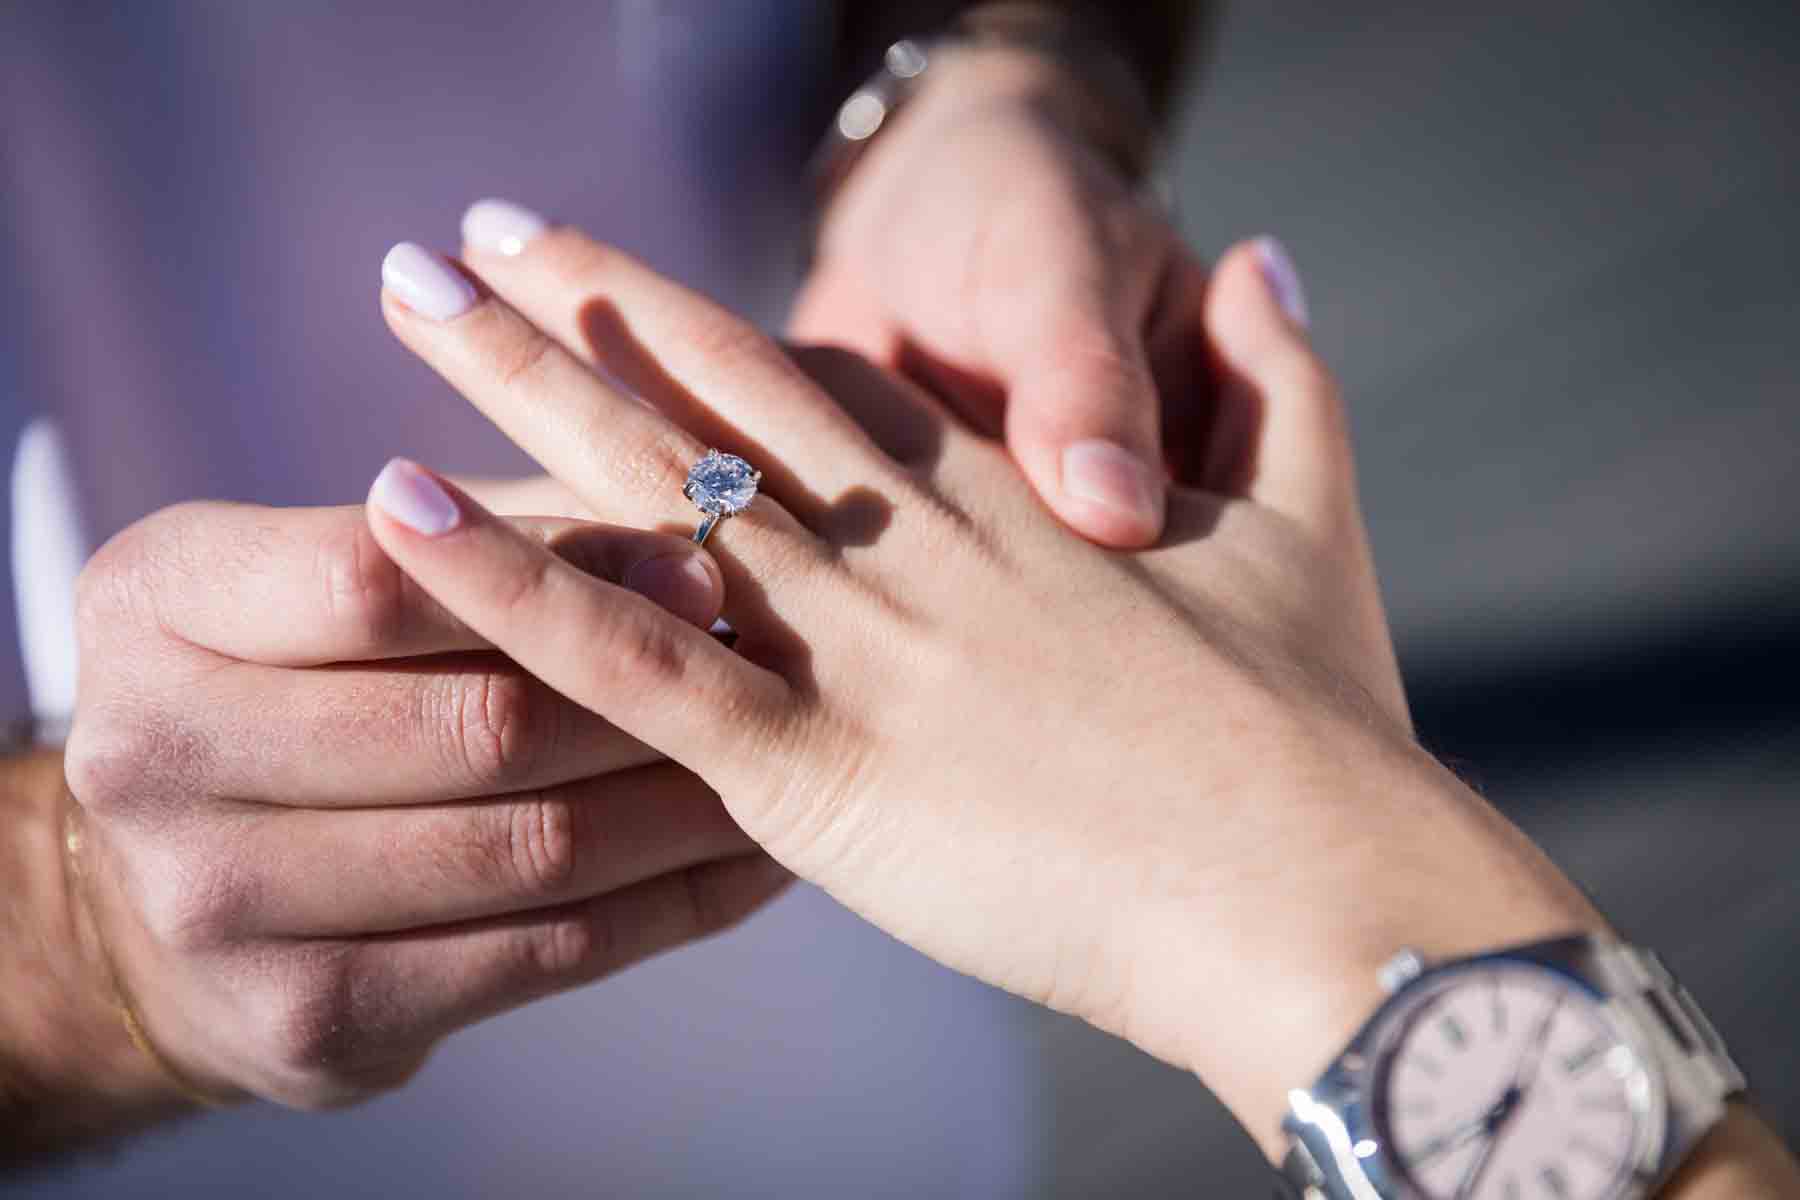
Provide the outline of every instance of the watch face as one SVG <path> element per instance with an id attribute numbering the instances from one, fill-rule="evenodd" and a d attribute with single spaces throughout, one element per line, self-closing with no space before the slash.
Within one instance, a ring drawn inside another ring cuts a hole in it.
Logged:
<path id="1" fill-rule="evenodd" d="M 1488 962 L 1451 971 L 1432 981 L 1421 1004 L 1410 1012 L 1378 1062 L 1376 1108 L 1389 1159 L 1416 1191 L 1433 1200 L 1608 1200 L 1626 1194 L 1641 1154 L 1651 1102 L 1650 1081 L 1638 1055 L 1588 990 L 1559 973 L 1524 962 Z"/>

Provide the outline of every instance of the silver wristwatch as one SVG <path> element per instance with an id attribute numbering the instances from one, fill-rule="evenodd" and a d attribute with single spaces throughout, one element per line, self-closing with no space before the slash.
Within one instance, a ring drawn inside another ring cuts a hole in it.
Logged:
<path id="1" fill-rule="evenodd" d="M 1434 965 L 1404 951 L 1381 970 L 1388 998 L 1315 1084 L 1291 1092 L 1284 1126 L 1293 1140 L 1281 1170 L 1287 1196 L 1313 1200 L 1634 1200 L 1653 1195 L 1724 1114 L 1726 1101 L 1746 1084 L 1713 1026 L 1653 953 L 1609 939 L 1571 936 Z"/>

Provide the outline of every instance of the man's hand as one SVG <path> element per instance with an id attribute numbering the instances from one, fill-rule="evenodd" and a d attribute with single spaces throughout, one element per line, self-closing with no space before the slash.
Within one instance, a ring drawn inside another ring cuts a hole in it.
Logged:
<path id="1" fill-rule="evenodd" d="M 1094 541 L 1129 549 L 1152 543 L 1163 531 L 1165 470 L 1162 425 L 1211 425 L 1199 331 L 1206 275 L 1168 222 L 1082 135 L 1079 114 L 1086 93 L 1052 60 L 1020 49 L 993 48 L 952 52 L 933 63 L 924 86 L 857 164 L 824 217 L 816 264 L 793 314 L 789 333 L 798 340 L 841 344 L 915 377 L 989 433 L 1001 434 L 1040 497 L 1063 520 Z M 1194 483 L 1204 464 L 1176 463 L 1177 474 Z"/>
<path id="2" fill-rule="evenodd" d="M 708 787 L 512 665 L 406 579 L 372 540 L 360 508 L 292 510 L 194 503 L 159 513 L 115 538 L 90 562 L 80 584 L 81 680 L 65 771 L 84 820 L 80 874 L 99 940 L 160 1055 L 191 1087 L 222 1096 L 249 1093 L 299 1107 L 339 1104 L 404 1081 L 440 1037 L 479 1018 L 599 976 L 735 921 L 778 890 L 783 876 L 733 824 Z M 721 603 L 717 566 L 682 538 L 539 517 L 514 523 L 589 574 L 636 590 L 704 629 Z"/>

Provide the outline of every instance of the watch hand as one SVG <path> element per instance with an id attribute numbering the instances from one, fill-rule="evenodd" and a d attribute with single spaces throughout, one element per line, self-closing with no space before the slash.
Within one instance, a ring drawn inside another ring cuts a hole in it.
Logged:
<path id="1" fill-rule="evenodd" d="M 1565 997 L 1559 993 L 1544 1013 L 1522 1052 L 1516 1068 L 1510 1090 L 1523 1094 L 1536 1077 L 1553 1022 Z"/>
<path id="2" fill-rule="evenodd" d="M 1516 1106 L 1521 1094 L 1516 1088 L 1509 1086 L 1499 1099 L 1476 1117 L 1450 1129 L 1407 1156 L 1410 1165 L 1418 1166 L 1458 1149 L 1477 1138 L 1496 1134 L 1509 1117 Z"/>
<path id="3" fill-rule="evenodd" d="M 1517 1064 L 1512 1081 L 1494 1106 L 1485 1113 L 1482 1119 L 1482 1128 L 1488 1139 L 1466 1168 L 1456 1192 L 1456 1200 L 1469 1200 L 1484 1174 L 1506 1125 L 1536 1078 L 1552 1026 L 1563 1000 L 1560 993 L 1548 1007 L 1529 1038 Z"/>
<path id="4" fill-rule="evenodd" d="M 1459 1148 L 1471 1141 L 1488 1133 L 1492 1126 L 1491 1117 L 1494 1109 L 1490 1108 L 1472 1120 L 1465 1122 L 1442 1134 L 1416 1151 L 1406 1155 L 1412 1165 L 1421 1165 Z"/>
<path id="5" fill-rule="evenodd" d="M 1455 1194 L 1455 1200 L 1470 1200 L 1492 1156 L 1498 1141 L 1497 1136 L 1490 1134 L 1486 1142 L 1464 1171 Z"/>

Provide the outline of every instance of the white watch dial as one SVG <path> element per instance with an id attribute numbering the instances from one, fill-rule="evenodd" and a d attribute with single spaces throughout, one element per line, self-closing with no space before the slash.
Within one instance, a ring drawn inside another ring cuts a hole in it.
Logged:
<path id="1" fill-rule="evenodd" d="M 1473 966 L 1448 975 L 1410 1020 L 1381 1063 L 1378 1101 L 1390 1158 L 1414 1187 L 1433 1200 L 1607 1200 L 1623 1194 L 1632 1179 L 1648 1103 L 1648 1079 L 1635 1052 L 1620 1036 L 1592 994 L 1550 970 L 1517 962 Z"/>

